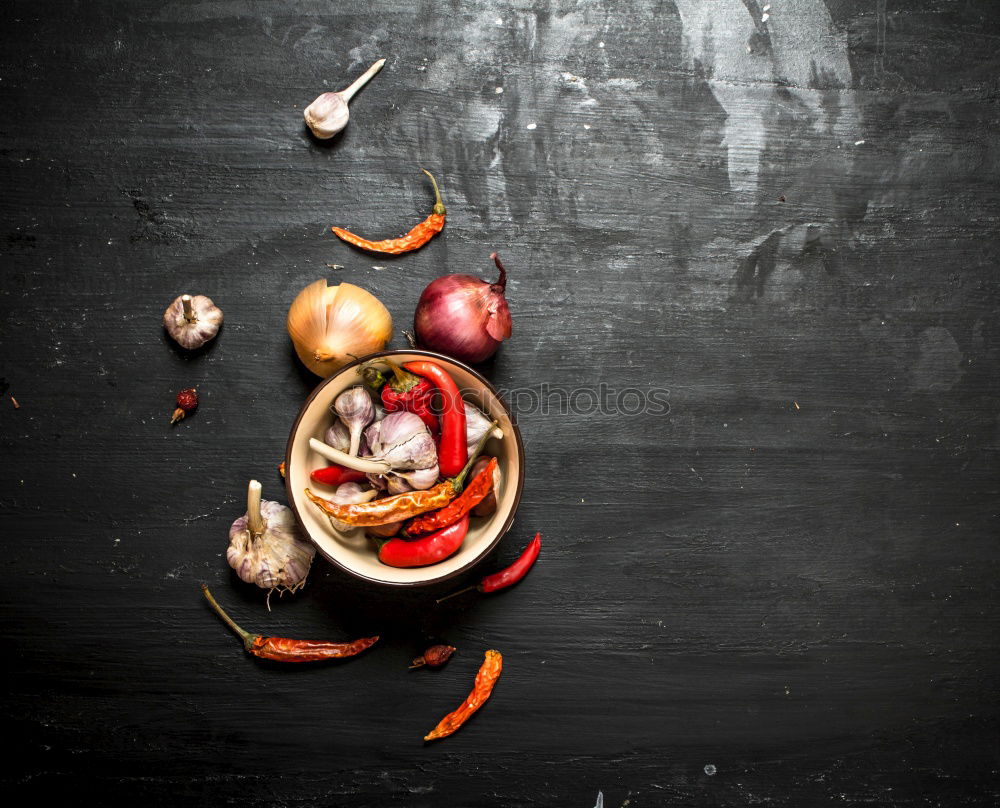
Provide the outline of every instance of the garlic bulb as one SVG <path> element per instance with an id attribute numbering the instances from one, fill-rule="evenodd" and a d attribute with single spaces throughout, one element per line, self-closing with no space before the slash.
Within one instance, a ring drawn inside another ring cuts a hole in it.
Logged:
<path id="1" fill-rule="evenodd" d="M 304 118 L 307 126 L 318 139 L 329 139 L 344 129 L 349 121 L 349 113 L 348 104 L 355 94 L 376 74 L 381 70 L 386 60 L 381 58 L 345 90 L 338 92 L 329 92 L 321 94 L 304 110 Z"/>
<path id="2" fill-rule="evenodd" d="M 178 344 L 189 350 L 197 349 L 215 337 L 223 321 L 223 313 L 208 296 L 200 295 L 193 296 L 185 294 L 175 299 L 164 312 L 163 325 L 167 332 Z"/>
<path id="3" fill-rule="evenodd" d="M 429 429 L 419 416 L 405 411 L 397 411 L 388 414 L 381 422 L 376 442 L 371 444 L 371 448 L 378 459 L 388 462 L 392 469 L 408 471 L 427 468 L 437 464 L 437 448 Z"/>
<path id="4" fill-rule="evenodd" d="M 316 551 L 313 545 L 301 537 L 292 511 L 280 503 L 261 500 L 261 484 L 253 479 L 248 486 L 247 513 L 235 520 L 229 532 L 230 542 L 226 556 L 229 564 L 242 580 L 268 590 L 295 591 L 303 586 Z"/>
<path id="5" fill-rule="evenodd" d="M 375 420 L 375 409 L 370 396 L 364 387 L 358 386 L 348 389 L 336 397 L 333 407 L 334 411 L 338 414 L 343 424 L 349 429 L 350 436 L 349 455 L 358 456 L 363 430 Z"/>
<path id="6" fill-rule="evenodd" d="M 498 439 L 502 439 L 503 433 L 499 426 L 494 426 L 493 422 L 480 410 L 466 401 L 464 407 L 466 418 L 466 437 L 469 456 L 473 456 L 475 448 L 486 433 L 492 428 L 492 436 Z"/>
<path id="7" fill-rule="evenodd" d="M 353 359 L 381 350 L 392 337 L 392 318 L 385 306 L 375 297 L 365 290 L 348 283 L 328 287 L 326 279 L 321 279 L 304 288 L 291 304 L 287 318 L 287 329 L 300 360 L 314 373 L 325 378 Z"/>

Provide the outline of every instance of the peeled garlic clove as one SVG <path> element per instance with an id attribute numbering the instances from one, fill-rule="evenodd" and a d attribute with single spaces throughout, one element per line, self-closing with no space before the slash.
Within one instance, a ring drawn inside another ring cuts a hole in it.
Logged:
<path id="1" fill-rule="evenodd" d="M 345 391 L 337 397 L 334 403 L 334 409 L 350 433 L 349 455 L 358 456 L 363 431 L 375 419 L 375 409 L 370 396 L 365 388 L 361 386 L 356 386 Z"/>
<path id="2" fill-rule="evenodd" d="M 208 296 L 200 295 L 191 296 L 186 294 L 177 298 L 167 307 L 163 317 L 163 325 L 167 332 L 178 344 L 189 350 L 197 349 L 215 337 L 223 321 L 223 313 Z"/>
<path id="3" fill-rule="evenodd" d="M 364 86 L 385 64 L 385 59 L 381 59 L 374 64 L 344 91 L 322 93 L 303 111 L 305 122 L 314 135 L 320 139 L 329 139 L 344 129 L 349 121 L 349 112 L 348 105 L 354 94 Z"/>
<path id="4" fill-rule="evenodd" d="M 229 531 L 230 544 L 227 550 L 227 561 L 242 580 L 268 590 L 287 590 L 293 592 L 303 586 L 316 551 L 314 546 L 301 537 L 294 515 L 289 508 L 276 502 L 261 500 L 261 484 L 254 479 L 248 486 L 248 505 L 246 514 L 235 520 Z"/>

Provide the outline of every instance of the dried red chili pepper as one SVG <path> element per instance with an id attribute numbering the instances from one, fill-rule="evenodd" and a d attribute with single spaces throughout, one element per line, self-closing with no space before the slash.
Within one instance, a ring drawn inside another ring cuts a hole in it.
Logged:
<path id="1" fill-rule="evenodd" d="M 270 637 L 250 633 L 244 630 L 234 622 L 215 600 L 206 586 L 202 585 L 203 594 L 223 621 L 241 637 L 247 652 L 260 658 L 285 662 L 305 662 L 344 658 L 356 655 L 370 647 L 378 640 L 378 636 L 364 638 L 344 643 L 299 640 L 286 638 Z"/>
<path id="2" fill-rule="evenodd" d="M 310 474 L 310 479 L 315 482 L 324 484 L 334 486 L 349 482 L 361 482 L 368 479 L 365 473 L 346 468 L 337 464 L 332 464 L 324 468 L 313 470 Z"/>
<path id="3" fill-rule="evenodd" d="M 373 537 L 379 545 L 378 557 L 381 562 L 389 566 L 400 568 L 422 567 L 438 563 L 450 557 L 459 549 L 468 531 L 470 518 L 466 516 L 458 521 L 419 539 L 411 540 L 396 538 L 385 540 Z"/>
<path id="4" fill-rule="evenodd" d="M 305 489 L 306 496 L 325 513 L 335 519 L 357 527 L 377 526 L 405 520 L 424 513 L 442 508 L 461 493 L 466 478 L 478 453 L 486 443 L 496 422 L 493 422 L 481 439 L 471 459 L 458 475 L 428 489 L 408 492 L 364 503 L 342 505 L 330 502 L 314 493 L 309 489 Z"/>
<path id="5" fill-rule="evenodd" d="M 497 510 L 496 486 L 494 486 L 482 501 L 472 509 L 471 514 L 478 517 L 483 517 L 491 515 Z M 471 473 L 474 478 L 488 466 L 489 462 L 492 458 L 490 456 L 480 455 L 476 460 Z"/>
<path id="6" fill-rule="evenodd" d="M 414 669 L 425 666 L 435 668 L 443 666 L 457 649 L 455 647 L 447 645 L 435 645 L 430 647 L 419 657 L 415 658 L 409 668 Z"/>
<path id="7" fill-rule="evenodd" d="M 441 398 L 441 438 L 438 450 L 438 463 L 442 476 L 451 476 L 457 474 L 465 466 L 468 459 L 468 449 L 466 439 L 466 420 L 464 403 L 455 381 L 445 369 L 435 362 L 423 360 L 410 362 L 403 365 L 406 369 L 433 382 L 440 392 Z"/>
<path id="8" fill-rule="evenodd" d="M 388 254 L 397 254 L 417 249 L 425 244 L 444 228 L 446 211 L 435 178 L 427 171 L 422 169 L 432 181 L 435 194 L 435 202 L 431 215 L 415 226 L 405 235 L 397 238 L 375 241 L 367 240 L 339 227 L 330 228 L 341 240 L 367 251 Z"/>
<path id="9" fill-rule="evenodd" d="M 498 650 L 486 650 L 485 658 L 477 674 L 472 691 L 460 707 L 443 718 L 431 732 L 423 738 L 427 741 L 436 740 L 452 734 L 460 728 L 472 714 L 482 707 L 488 699 L 502 670 L 502 656 Z"/>
<path id="10" fill-rule="evenodd" d="M 485 594 L 501 590 L 512 586 L 523 579 L 535 562 L 540 552 L 541 540 L 540 532 L 533 539 L 514 563 L 499 571 L 483 578 L 477 585 L 464 588 L 437 600 L 437 604 L 474 589 Z"/>
<path id="11" fill-rule="evenodd" d="M 496 458 L 491 458 L 486 468 L 473 479 L 459 496 L 442 509 L 415 518 L 405 527 L 408 536 L 417 536 L 446 527 L 464 517 L 494 489 L 494 476 L 497 472 L 498 462 Z"/>
<path id="12" fill-rule="evenodd" d="M 405 370 L 389 360 L 384 360 L 393 371 L 393 377 L 386 382 L 381 391 L 381 400 L 387 412 L 406 411 L 418 415 L 433 433 L 437 433 L 439 426 L 438 418 L 433 411 L 434 385 L 428 380 Z"/>
<path id="13" fill-rule="evenodd" d="M 196 388 L 189 388 L 180 391 L 176 398 L 176 409 L 173 411 L 170 423 L 174 424 L 181 420 L 198 406 L 198 398 Z"/>

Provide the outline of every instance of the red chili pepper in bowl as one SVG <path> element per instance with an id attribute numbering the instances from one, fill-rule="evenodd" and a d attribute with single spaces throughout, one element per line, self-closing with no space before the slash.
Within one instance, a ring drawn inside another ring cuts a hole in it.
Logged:
<path id="1" fill-rule="evenodd" d="M 387 412 L 404 411 L 418 415 L 433 433 L 437 433 L 439 428 L 438 418 L 433 411 L 434 385 L 428 380 L 405 370 L 390 360 L 383 360 L 393 370 L 393 377 L 387 381 L 381 390 L 381 400 Z"/>
<path id="2" fill-rule="evenodd" d="M 405 363 L 405 369 L 432 381 L 439 391 L 441 398 L 441 438 L 438 451 L 438 463 L 442 477 L 450 477 L 458 474 L 464 467 L 468 459 L 468 449 L 466 439 L 466 421 L 464 403 L 456 383 L 449 373 L 436 362 L 424 360 Z"/>
<path id="3" fill-rule="evenodd" d="M 315 482 L 333 486 L 337 486 L 344 483 L 353 482 L 361 482 L 367 480 L 367 476 L 365 473 L 343 467 L 337 464 L 332 464 L 324 468 L 316 469 L 310 473 L 310 479 Z"/>
<path id="4" fill-rule="evenodd" d="M 524 578 L 535 562 L 539 554 L 541 545 L 540 531 L 528 545 L 516 561 L 509 566 L 493 574 L 486 576 L 476 585 L 459 590 L 437 600 L 438 603 L 474 589 L 482 593 L 492 593 L 512 586 Z"/>
<path id="5" fill-rule="evenodd" d="M 470 518 L 466 516 L 459 521 L 426 536 L 412 541 L 396 538 L 383 542 L 376 538 L 380 545 L 378 555 L 380 561 L 389 566 L 404 568 L 427 566 L 447 559 L 459 549 L 468 531 Z"/>
<path id="6" fill-rule="evenodd" d="M 494 489 L 494 476 L 497 472 L 498 463 L 496 458 L 491 458 L 486 467 L 469 483 L 458 497 L 439 510 L 418 516 L 407 525 L 406 532 L 410 537 L 442 529 L 464 517 L 475 507 Z"/>

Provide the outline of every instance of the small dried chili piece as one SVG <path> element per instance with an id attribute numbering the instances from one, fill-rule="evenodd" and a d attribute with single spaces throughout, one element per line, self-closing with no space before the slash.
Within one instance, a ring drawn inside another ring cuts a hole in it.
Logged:
<path id="1" fill-rule="evenodd" d="M 445 645 L 435 645 L 430 647 L 419 657 L 415 658 L 409 668 L 414 669 L 425 666 L 435 668 L 443 666 L 457 649 L 453 646 Z"/>
<path id="2" fill-rule="evenodd" d="M 370 252 L 389 254 L 397 254 L 417 249 L 425 244 L 444 228 L 446 209 L 444 205 L 435 178 L 427 171 L 422 169 L 432 181 L 435 194 L 435 202 L 431 215 L 411 229 L 406 235 L 396 238 L 377 241 L 370 241 L 339 227 L 332 227 L 331 230 L 342 240 L 352 245 Z"/>
<path id="3" fill-rule="evenodd" d="M 176 398 L 176 409 L 173 411 L 170 423 L 174 424 L 181 420 L 190 412 L 197 408 L 198 404 L 198 398 L 196 388 L 189 388 L 180 391 Z"/>
<path id="4" fill-rule="evenodd" d="M 375 538 L 379 545 L 378 557 L 381 562 L 389 566 L 400 568 L 408 568 L 432 565 L 448 558 L 459 549 L 468 531 L 470 518 L 466 516 L 460 520 L 437 531 L 416 540 L 408 540 L 395 538 L 385 541 Z"/>
<path id="5" fill-rule="evenodd" d="M 466 420 L 464 403 L 456 383 L 449 373 L 434 361 L 413 361 L 403 365 L 407 370 L 431 380 L 441 393 L 441 437 L 438 449 L 438 461 L 442 476 L 451 476 L 459 473 L 468 460 L 468 448 L 466 438 Z"/>
<path id="6" fill-rule="evenodd" d="M 337 486 L 343 483 L 352 482 L 361 482 L 368 479 L 365 473 L 346 468 L 337 464 L 332 464 L 329 466 L 315 470 L 310 473 L 310 479 L 315 482 L 333 486 Z"/>
<path id="7" fill-rule="evenodd" d="M 301 640 L 264 636 L 247 632 L 235 623 L 214 599 L 206 585 L 202 585 L 203 594 L 223 621 L 241 637 L 247 652 L 260 658 L 285 662 L 308 662 L 351 657 L 365 650 L 379 640 L 378 636 L 358 639 L 351 642 L 339 643 Z"/>
<path id="8" fill-rule="evenodd" d="M 437 600 L 437 604 L 474 589 L 482 593 L 489 593 L 501 590 L 512 586 L 523 579 L 535 562 L 539 554 L 541 545 L 541 537 L 538 532 L 516 561 L 504 569 L 483 578 L 477 585 L 464 588 Z"/>
<path id="9" fill-rule="evenodd" d="M 406 527 L 406 535 L 417 536 L 441 529 L 456 522 L 464 517 L 494 489 L 494 476 L 499 468 L 497 458 L 491 458 L 486 468 L 477 475 L 466 487 L 462 494 L 440 510 L 420 516 L 412 520 Z"/>
<path id="10" fill-rule="evenodd" d="M 388 360 L 384 360 L 393 371 L 393 377 L 381 388 L 381 401 L 387 412 L 404 411 L 418 415 L 431 431 L 436 434 L 439 428 L 439 421 L 432 408 L 435 391 L 435 387 L 426 379 L 409 372 Z"/>
<path id="11" fill-rule="evenodd" d="M 482 707 L 489 698 L 502 669 L 502 656 L 498 650 L 486 650 L 485 658 L 477 674 L 472 691 L 460 707 L 443 718 L 431 732 L 424 737 L 425 742 L 443 738 L 454 733 L 466 722 L 469 717 Z"/>

